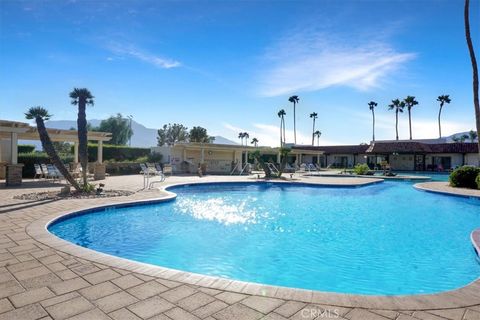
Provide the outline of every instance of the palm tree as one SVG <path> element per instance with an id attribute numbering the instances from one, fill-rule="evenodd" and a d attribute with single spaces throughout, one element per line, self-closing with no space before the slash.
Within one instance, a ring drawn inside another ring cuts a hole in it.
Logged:
<path id="1" fill-rule="evenodd" d="M 247 132 L 244 132 L 243 135 L 245 139 L 245 146 L 247 146 L 247 143 L 250 136 L 249 135 Z"/>
<path id="2" fill-rule="evenodd" d="M 88 89 L 84 88 L 74 88 L 70 95 L 72 105 L 77 105 L 78 107 L 77 125 L 79 146 L 79 158 L 81 165 L 82 169 L 83 185 L 85 191 L 88 186 L 87 176 L 88 170 L 88 145 L 87 130 L 86 109 L 86 105 L 94 105 L 94 98 Z"/>
<path id="3" fill-rule="evenodd" d="M 478 68 L 473 45 L 470 32 L 469 13 L 469 0 L 465 0 L 464 16 L 465 24 L 465 31 L 467 44 L 471 60 L 473 76 L 473 93 L 475 114 L 477 134 L 477 136 L 480 135 L 480 108 L 479 93 L 479 89 Z M 480 138 L 478 142 L 479 162 L 480 166 Z"/>
<path id="4" fill-rule="evenodd" d="M 468 136 L 469 134 L 469 138 L 472 144 L 473 142 L 474 144 L 475 140 L 478 136 L 477 132 L 473 130 L 470 130 Z"/>
<path id="5" fill-rule="evenodd" d="M 403 112 L 403 108 L 405 107 L 405 102 L 398 99 L 392 100 L 392 102 L 393 103 L 388 106 L 389 110 L 395 110 L 396 118 L 396 140 L 399 140 L 398 129 L 398 114 Z"/>
<path id="6" fill-rule="evenodd" d="M 322 133 L 320 133 L 322 132 L 318 130 L 314 132 L 314 136 L 317 137 L 317 146 L 319 146 L 319 139 Z"/>
<path id="7" fill-rule="evenodd" d="M 296 105 L 299 101 L 299 97 L 296 95 L 292 95 L 294 96 L 289 97 L 288 101 L 292 103 L 293 103 L 293 107 L 294 113 L 293 117 L 294 119 L 294 142 L 296 145 Z"/>
<path id="8" fill-rule="evenodd" d="M 257 138 L 254 137 L 251 142 L 252 145 L 253 143 L 256 148 L 258 146 L 258 142 L 259 142 Z"/>
<path id="9" fill-rule="evenodd" d="M 310 114 L 310 118 L 314 119 L 313 120 L 312 138 L 312 147 L 314 144 L 314 140 L 315 134 L 314 136 L 315 130 L 315 121 L 318 117 L 318 114 L 315 112 L 314 112 Z"/>
<path id="10" fill-rule="evenodd" d="M 280 124 L 280 147 L 283 147 L 285 143 L 285 122 L 284 118 L 286 114 L 285 110 L 284 109 L 280 109 L 277 114 L 280 119 L 281 123 Z M 283 140 L 282 138 L 283 135 Z"/>
<path id="11" fill-rule="evenodd" d="M 241 141 L 241 145 L 243 146 L 243 140 L 245 137 L 244 132 L 240 132 L 238 135 L 238 137 Z"/>
<path id="12" fill-rule="evenodd" d="M 409 126 L 410 140 L 412 140 L 412 136 L 411 117 L 411 108 L 416 105 L 418 105 L 418 101 L 416 101 L 414 96 L 406 96 L 408 97 L 404 99 L 405 106 L 407 107 L 409 120 Z"/>
<path id="13" fill-rule="evenodd" d="M 51 116 L 45 108 L 39 106 L 35 107 L 30 107 L 26 114 L 25 112 L 26 119 L 34 119 L 36 123 L 39 135 L 43 148 L 49 157 L 52 162 L 69 183 L 78 191 L 80 191 L 80 187 L 77 182 L 70 173 L 65 167 L 58 155 L 54 147 L 44 123 L 45 120 L 49 120 Z"/>
<path id="14" fill-rule="evenodd" d="M 439 113 L 438 116 L 439 134 L 439 138 L 443 137 L 442 136 L 441 131 L 441 115 L 442 109 L 445 103 L 449 104 L 451 102 L 451 98 L 450 100 L 449 95 L 440 95 L 437 99 L 440 103 Z"/>
<path id="15" fill-rule="evenodd" d="M 374 110 L 375 108 L 378 104 L 376 102 L 372 101 L 371 100 L 368 104 L 370 111 L 371 109 L 373 121 L 372 141 L 374 142 L 375 140 L 375 114 Z"/>

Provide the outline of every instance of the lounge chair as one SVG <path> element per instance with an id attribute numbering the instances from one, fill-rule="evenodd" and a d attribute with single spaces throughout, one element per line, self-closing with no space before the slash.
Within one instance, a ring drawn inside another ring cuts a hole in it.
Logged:
<path id="1" fill-rule="evenodd" d="M 34 180 L 37 179 L 45 178 L 45 174 L 44 174 L 40 165 L 38 164 L 34 164 L 35 174 L 34 176 Z"/>

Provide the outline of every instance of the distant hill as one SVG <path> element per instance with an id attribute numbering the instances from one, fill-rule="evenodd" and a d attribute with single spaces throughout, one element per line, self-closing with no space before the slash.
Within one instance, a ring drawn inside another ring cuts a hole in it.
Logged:
<path id="1" fill-rule="evenodd" d="M 151 147 L 157 145 L 157 129 L 148 128 L 141 124 L 135 121 L 132 121 L 132 126 L 133 134 L 132 138 L 131 145 L 135 147 Z M 71 128 L 76 128 L 77 126 L 76 121 L 72 120 L 52 120 L 45 123 L 48 128 L 64 129 L 67 130 Z M 232 144 L 236 145 L 237 143 L 233 141 L 227 139 L 221 136 L 215 136 L 215 140 L 214 143 L 223 144 Z M 88 120 L 91 125 L 95 127 L 100 125 L 101 120 L 96 119 Z M 41 145 L 42 144 L 38 143 L 37 149 L 41 149 Z"/>
<path id="2" fill-rule="evenodd" d="M 455 137 L 461 137 L 463 135 L 469 136 L 469 131 L 465 131 L 467 132 L 461 132 L 454 134 L 451 135 L 447 137 L 444 138 L 446 138 L 446 142 L 449 143 L 454 142 L 453 139 Z M 471 142 L 469 138 L 467 138 L 466 142 Z M 476 138 L 474 142 L 476 142 L 478 141 L 478 137 L 477 140 Z"/>

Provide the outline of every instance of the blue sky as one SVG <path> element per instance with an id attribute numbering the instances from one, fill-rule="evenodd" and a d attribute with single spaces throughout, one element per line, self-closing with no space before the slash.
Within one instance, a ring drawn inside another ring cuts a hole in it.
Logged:
<path id="1" fill-rule="evenodd" d="M 40 105 L 49 108 L 55 120 L 76 119 L 76 110 L 69 102 L 68 93 L 74 87 L 88 87 L 95 96 L 95 106 L 88 109 L 88 118 L 101 119 L 120 112 L 151 128 L 157 128 L 168 122 L 205 126 L 211 135 L 221 135 L 235 140 L 239 131 L 247 131 L 263 145 L 278 144 L 278 110 L 283 107 L 287 113 L 287 140 L 293 141 L 293 113 L 288 98 L 292 93 L 301 96 L 297 111 L 297 136 L 300 143 L 310 143 L 311 125 L 310 112 L 318 112 L 317 128 L 322 131 L 321 144 L 369 142 L 371 135 L 371 115 L 367 105 L 370 100 L 378 101 L 376 139 L 395 138 L 394 113 L 386 109 L 391 99 L 415 95 L 420 104 L 412 111 L 414 138 L 437 137 L 437 95 L 450 94 L 453 102 L 444 108 L 442 126 L 444 135 L 474 129 L 470 62 L 464 37 L 463 0 L 372 1 L 364 0 L 320 1 L 16 1 L 2 0 L 0 4 L 0 118 L 24 121 L 23 113 L 29 106 Z M 471 24 L 478 57 L 480 55 L 480 1 L 472 1 Z M 400 119 L 400 138 L 408 138 L 408 117 L 404 113 Z"/>

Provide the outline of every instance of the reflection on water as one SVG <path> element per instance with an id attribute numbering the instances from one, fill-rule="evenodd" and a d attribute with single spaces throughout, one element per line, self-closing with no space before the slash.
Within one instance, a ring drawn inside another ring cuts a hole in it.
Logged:
<path id="1" fill-rule="evenodd" d="M 223 198 L 199 199 L 195 197 L 191 198 L 178 198 L 174 206 L 177 212 L 190 215 L 197 219 L 216 221 L 225 225 L 234 224 L 239 224 L 256 223 L 256 209 L 246 204 L 255 200 L 251 198 L 251 197 L 233 204 L 228 202 Z"/>

